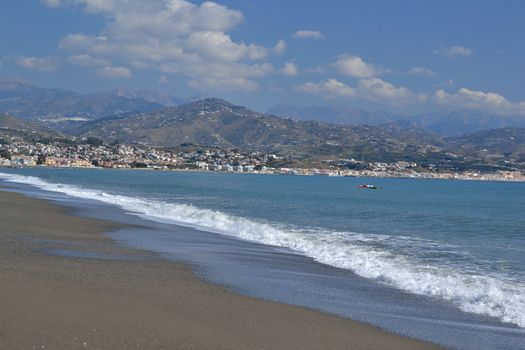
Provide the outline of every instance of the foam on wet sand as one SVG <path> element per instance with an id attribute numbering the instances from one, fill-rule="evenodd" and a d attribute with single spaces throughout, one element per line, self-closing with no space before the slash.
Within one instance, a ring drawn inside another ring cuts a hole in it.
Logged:
<path id="1" fill-rule="evenodd" d="M 267 348 L 306 349 L 438 349 L 439 347 L 384 332 L 371 326 L 298 307 L 238 295 L 195 278 L 190 267 L 163 260 L 150 253 L 122 248 L 102 233 L 119 228 L 115 224 L 70 215 L 67 208 L 59 207 L 38 199 L 29 198 L 19 194 L 0 191 L 0 310 L 0 348 L 13 349 L 174 349 L 263 349 Z M 73 256 L 47 254 L 54 249 L 76 250 L 86 252 Z"/>

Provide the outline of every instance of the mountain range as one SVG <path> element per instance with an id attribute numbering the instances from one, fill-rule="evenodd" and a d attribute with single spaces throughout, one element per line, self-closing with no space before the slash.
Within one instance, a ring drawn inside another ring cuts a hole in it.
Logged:
<path id="1" fill-rule="evenodd" d="M 269 109 L 266 113 L 284 117 L 291 117 L 300 120 L 317 120 L 326 123 L 331 123 L 343 125 L 358 125 L 362 124 L 377 125 L 400 121 L 411 122 L 414 126 L 432 131 L 446 137 L 452 137 L 484 130 L 510 127 L 525 128 L 525 116 L 504 116 L 472 110 L 457 110 L 449 112 L 435 112 L 413 115 L 407 115 L 378 111 L 368 111 L 361 109 L 338 105 L 301 107 L 290 105 L 279 105 Z"/>
<path id="2" fill-rule="evenodd" d="M 112 118 L 86 123 L 76 131 L 83 137 L 96 137 L 108 142 L 117 141 L 125 143 L 137 143 L 155 146 L 169 147 L 189 143 L 211 147 L 221 147 L 271 151 L 283 153 L 292 152 L 299 158 L 306 158 L 318 155 L 365 158 L 374 160 L 398 158 L 402 153 L 407 157 L 413 156 L 422 157 L 419 153 L 437 150 L 434 146 L 440 144 L 440 137 L 416 128 L 390 125 L 380 126 L 345 126 L 321 123 L 317 121 L 300 121 L 261 114 L 217 98 L 210 98 L 172 108 L 167 108 L 151 112 L 142 113 L 123 118 Z"/>
<path id="3" fill-rule="evenodd" d="M 162 108 L 162 105 L 135 98 L 126 98 L 113 93 L 84 94 L 62 89 L 42 88 L 17 80 L 0 80 L 0 112 L 12 115 L 24 120 L 38 121 L 56 130 L 68 131 L 88 121 L 106 117 L 153 110 Z"/>
<path id="4" fill-rule="evenodd" d="M 321 106 L 317 105 L 307 106 L 297 106 L 284 104 L 280 104 L 269 109 L 266 113 L 272 115 L 291 118 L 299 120 L 316 120 L 325 123 L 345 125 L 379 125 L 394 122 L 403 119 L 402 116 L 382 111 L 369 111 L 359 108 L 354 108 L 342 105 L 331 105 Z"/>
<path id="5" fill-rule="evenodd" d="M 510 168 L 509 163 L 525 163 L 525 129 L 510 128 L 493 130 L 456 137 L 444 137 L 438 134 L 415 126 L 406 120 L 379 125 L 365 125 L 349 126 L 291 119 L 262 114 L 220 99 L 210 98 L 175 107 L 118 118 L 108 118 L 87 123 L 76 130 L 78 136 L 99 138 L 107 142 L 137 143 L 151 146 L 172 147 L 189 144 L 211 147 L 236 148 L 288 154 L 292 160 L 311 164 L 330 159 L 351 159 L 388 162 L 402 160 L 426 164 L 433 164 L 444 169 L 456 169 L 488 165 Z"/>
<path id="6" fill-rule="evenodd" d="M 193 99 L 191 98 L 183 98 L 179 97 L 163 92 L 155 90 L 143 89 L 134 89 L 124 88 L 120 87 L 108 93 L 108 95 L 112 95 L 122 97 L 128 99 L 136 99 L 141 100 L 158 105 L 165 107 L 172 107 L 186 103 L 188 103 L 198 98 Z"/>
<path id="7" fill-rule="evenodd" d="M 504 127 L 496 129 L 477 131 L 482 125 L 500 127 L 511 121 L 500 116 L 498 123 L 492 115 L 476 119 L 473 112 L 458 112 L 439 118 L 438 114 L 417 116 L 409 118 L 385 112 L 369 112 L 358 109 L 321 107 L 301 110 L 287 106 L 291 117 L 282 117 L 256 112 L 217 98 L 209 98 L 188 103 L 167 95 L 150 93 L 145 90 L 120 90 L 102 94 L 82 94 L 65 90 L 40 88 L 18 81 L 0 82 L 0 112 L 8 112 L 10 116 L 2 115 L 2 132 L 20 130 L 20 135 L 59 138 L 65 134 L 78 138 L 96 137 L 106 142 L 132 143 L 163 147 L 178 147 L 184 143 L 201 146 L 258 150 L 288 154 L 290 159 L 297 162 L 314 163 L 331 159 L 351 159 L 388 162 L 402 160 L 431 164 L 450 169 L 487 165 L 510 168 L 518 164 L 521 168 L 525 163 L 525 128 Z M 455 123 L 475 132 L 459 136 Z M 317 115 L 324 121 L 312 120 Z"/>

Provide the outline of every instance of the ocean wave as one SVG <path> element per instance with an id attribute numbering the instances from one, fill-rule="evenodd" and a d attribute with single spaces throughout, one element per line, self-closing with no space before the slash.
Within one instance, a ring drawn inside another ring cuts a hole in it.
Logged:
<path id="1" fill-rule="evenodd" d="M 319 229 L 309 229 L 283 226 L 276 223 L 263 222 L 208 209 L 198 208 L 192 205 L 171 203 L 108 193 L 94 189 L 87 189 L 65 184 L 53 184 L 36 177 L 0 173 L 0 177 L 7 181 L 22 183 L 80 198 L 95 200 L 114 205 L 134 214 L 150 220 L 172 223 L 194 227 L 272 246 L 287 248 L 325 264 L 344 269 L 348 269 L 361 276 L 411 293 L 438 298 L 451 303 L 464 311 L 496 317 L 503 321 L 525 328 L 525 284 L 520 281 L 492 274 L 484 274 L 480 271 L 461 269 L 453 265 L 424 263 L 412 258 L 410 254 L 404 254 L 403 249 L 436 249 L 443 246 L 437 242 L 418 240 L 412 237 L 397 237 L 385 235 L 374 235 L 349 232 L 337 232 Z"/>

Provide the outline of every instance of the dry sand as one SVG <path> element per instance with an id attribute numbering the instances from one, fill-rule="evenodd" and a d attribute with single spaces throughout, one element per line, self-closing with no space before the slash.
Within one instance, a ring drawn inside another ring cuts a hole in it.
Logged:
<path id="1" fill-rule="evenodd" d="M 159 259 L 150 253 L 121 248 L 102 233 L 118 228 L 110 223 L 77 217 L 69 214 L 68 209 L 51 204 L 46 201 L 0 190 L 0 349 L 201 349 L 403 349 L 441 349 L 436 346 L 388 333 L 367 325 L 303 308 L 242 296 L 195 278 L 188 266 Z M 58 248 L 77 249 L 81 251 L 95 251 L 127 257 L 123 259 L 85 258 L 62 257 L 49 254 L 50 250 Z"/>

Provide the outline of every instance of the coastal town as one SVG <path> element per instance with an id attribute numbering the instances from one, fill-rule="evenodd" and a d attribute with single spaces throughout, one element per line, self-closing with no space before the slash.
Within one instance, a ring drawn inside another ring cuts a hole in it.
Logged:
<path id="1" fill-rule="evenodd" d="M 399 1 L 113 0 L 0 0 L 0 350 L 323 350 L 525 350 L 525 46 L 525 0 Z"/>
<path id="2" fill-rule="evenodd" d="M 349 159 L 331 159 L 323 160 L 320 167 L 294 166 L 293 160 L 286 155 L 253 151 L 199 147 L 192 145 L 183 145 L 178 149 L 156 148 L 142 145 L 106 144 L 97 139 L 89 138 L 76 142 L 31 142 L 23 140 L 10 140 L 0 139 L 0 167 L 9 167 L 13 168 L 26 167 L 87 168 L 134 169 L 244 173 L 295 175 L 305 176 L 314 175 L 328 176 L 413 178 L 432 179 L 502 181 L 525 181 L 525 175 L 520 171 L 499 171 L 488 173 L 482 173 L 474 171 L 454 172 L 441 170 L 432 165 L 423 166 L 414 162 L 400 161 L 391 163 Z"/>

